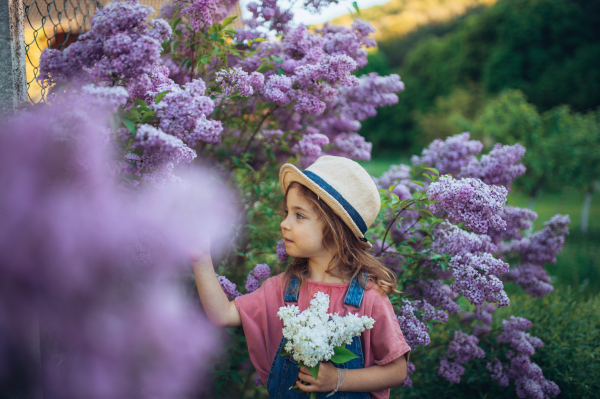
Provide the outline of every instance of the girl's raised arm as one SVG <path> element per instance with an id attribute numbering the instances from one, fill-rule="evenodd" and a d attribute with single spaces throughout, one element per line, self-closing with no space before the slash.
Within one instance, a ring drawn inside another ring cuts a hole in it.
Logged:
<path id="1" fill-rule="evenodd" d="M 192 261 L 192 265 L 199 295 L 204 309 L 211 323 L 218 327 L 236 327 L 241 325 L 241 316 L 233 301 L 229 300 L 217 280 L 209 250 L 205 250 Z"/>

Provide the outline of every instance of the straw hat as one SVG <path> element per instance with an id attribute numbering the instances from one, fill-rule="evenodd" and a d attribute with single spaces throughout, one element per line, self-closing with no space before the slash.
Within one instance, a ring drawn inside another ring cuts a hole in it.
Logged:
<path id="1" fill-rule="evenodd" d="M 292 164 L 285 164 L 281 167 L 279 175 L 280 184 L 284 195 L 291 183 L 297 182 L 307 187 L 328 204 L 333 210 L 351 229 L 366 249 L 372 247 L 365 237 L 366 230 L 373 223 L 379 212 L 381 205 L 379 193 L 375 184 L 370 175 L 358 163 L 347 158 L 334 156 L 322 156 L 304 171 L 300 170 Z"/>

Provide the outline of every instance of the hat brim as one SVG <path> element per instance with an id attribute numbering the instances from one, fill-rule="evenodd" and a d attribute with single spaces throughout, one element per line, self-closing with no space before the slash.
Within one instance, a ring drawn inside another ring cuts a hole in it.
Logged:
<path id="1" fill-rule="evenodd" d="M 290 184 L 297 182 L 305 186 L 315 193 L 321 199 L 325 201 L 332 209 L 350 228 L 358 238 L 365 238 L 348 213 L 334 197 L 314 182 L 295 166 L 289 163 L 283 165 L 280 170 L 279 176 L 280 184 L 283 194 L 285 195 Z M 364 249 L 372 248 L 372 246 L 367 240 L 367 242 L 359 240 L 359 242 Z"/>

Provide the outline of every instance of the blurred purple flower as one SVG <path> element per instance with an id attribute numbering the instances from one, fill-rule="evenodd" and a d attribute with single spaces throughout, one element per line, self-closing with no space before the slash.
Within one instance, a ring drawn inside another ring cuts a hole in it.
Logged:
<path id="1" fill-rule="evenodd" d="M 45 358 L 42 364 L 45 395 L 64 398 L 109 398 L 148 395 L 174 397 L 194 391 L 208 364 L 206 360 L 219 347 L 214 329 L 174 283 L 186 263 L 187 251 L 198 246 L 207 232 L 216 237 L 225 234 L 221 227 L 230 224 L 229 194 L 216 186 L 208 176 L 188 175 L 189 188 L 171 187 L 167 190 L 123 190 L 113 185 L 112 166 L 115 154 L 111 154 L 106 113 L 79 95 L 50 108 L 29 111 L 17 118 L 4 122 L 0 134 L 0 242 L 0 328 L 8 340 L 1 344 L 21 348 L 22 353 L 28 353 L 31 343 L 23 340 L 34 332 L 37 319 L 42 330 Z"/>

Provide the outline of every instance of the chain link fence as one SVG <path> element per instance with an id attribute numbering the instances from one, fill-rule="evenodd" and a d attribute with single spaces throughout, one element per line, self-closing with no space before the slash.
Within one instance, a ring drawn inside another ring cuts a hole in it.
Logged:
<path id="1" fill-rule="evenodd" d="M 23 0 L 24 10 L 24 27 L 26 62 L 27 89 L 29 102 L 35 103 L 44 102 L 49 88 L 37 81 L 37 77 L 39 73 L 39 59 L 43 49 L 50 48 L 62 50 L 70 44 L 77 40 L 78 36 L 91 28 L 89 22 L 93 14 L 107 5 L 110 0 Z M 158 12 L 164 0 L 143 0 L 139 2 L 151 6 Z"/>

